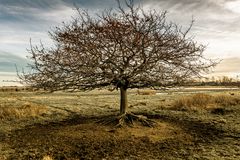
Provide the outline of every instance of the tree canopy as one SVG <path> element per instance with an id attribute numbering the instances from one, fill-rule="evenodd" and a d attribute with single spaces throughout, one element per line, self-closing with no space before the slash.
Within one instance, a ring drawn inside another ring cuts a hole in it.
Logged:
<path id="1" fill-rule="evenodd" d="M 173 22 L 169 22 L 166 17 L 167 12 L 158 12 L 155 10 L 145 11 L 141 7 L 135 6 L 132 0 L 127 0 L 125 4 L 121 4 L 118 0 L 118 9 L 106 10 L 98 14 L 92 16 L 86 11 L 77 8 L 77 16 L 71 21 L 53 29 L 49 34 L 55 45 L 53 48 L 46 48 L 41 44 L 38 46 L 31 46 L 29 52 L 33 61 L 30 65 L 32 72 L 20 75 L 20 78 L 26 83 L 36 88 L 43 88 L 50 91 L 65 90 L 91 90 L 97 88 L 120 89 L 120 114 L 126 114 L 127 106 L 127 88 L 161 87 L 178 84 L 195 77 L 200 77 L 212 67 L 216 64 L 216 63 L 204 57 L 203 53 L 205 46 L 198 43 L 188 34 L 192 27 L 193 21 L 190 23 L 189 27 L 184 29 L 179 25 Z M 137 118 L 131 114 L 124 117 L 127 121 L 133 117 Z"/>
<path id="2" fill-rule="evenodd" d="M 73 19 L 70 23 L 63 23 L 62 27 L 57 27 L 50 32 L 50 37 L 55 43 L 55 47 L 46 49 L 43 45 L 37 46 L 31 46 L 30 53 L 34 63 L 30 65 L 34 72 L 22 75 L 21 78 L 27 83 L 35 87 L 49 89 L 53 91 L 69 89 L 77 90 L 81 89 L 86 90 L 105 87 L 118 88 L 122 86 L 125 88 L 138 88 L 145 87 L 164 86 L 181 82 L 193 77 L 200 76 L 216 63 L 203 57 L 203 53 L 205 46 L 194 41 L 192 37 L 187 36 L 193 24 L 183 31 L 182 27 L 172 22 L 168 22 L 166 18 L 166 12 L 158 13 L 156 10 L 146 11 L 139 7 L 135 7 L 133 1 L 129 0 L 124 7 L 118 0 L 119 7 L 115 10 L 104 11 L 100 14 L 90 16 L 88 12 L 78 9 L 78 16 Z"/>

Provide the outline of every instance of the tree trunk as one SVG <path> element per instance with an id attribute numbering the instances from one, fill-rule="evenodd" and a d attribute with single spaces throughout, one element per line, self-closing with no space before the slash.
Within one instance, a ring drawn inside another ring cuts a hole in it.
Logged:
<path id="1" fill-rule="evenodd" d="M 127 109 L 127 89 L 123 88 L 125 87 L 120 87 L 120 114 L 125 114 Z"/>

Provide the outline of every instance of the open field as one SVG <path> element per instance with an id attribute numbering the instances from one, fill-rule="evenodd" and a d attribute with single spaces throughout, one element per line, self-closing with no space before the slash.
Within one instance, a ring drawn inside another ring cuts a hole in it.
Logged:
<path id="1" fill-rule="evenodd" d="M 153 94 L 143 94 L 139 95 L 136 90 L 129 91 L 129 111 L 138 114 L 142 114 L 157 122 L 154 128 L 144 127 L 137 123 L 133 127 L 115 128 L 111 126 L 105 126 L 97 123 L 98 120 L 114 115 L 118 114 L 119 107 L 119 96 L 117 91 L 112 92 L 106 91 L 98 91 L 71 93 L 58 92 L 52 93 L 36 92 L 32 92 L 24 90 L 14 91 L 5 90 L 0 93 L 0 159 L 77 159 L 211 159 L 223 159 L 236 160 L 240 159 L 240 90 L 234 89 L 217 90 L 213 89 L 203 90 L 199 93 L 198 89 L 195 90 L 191 88 L 189 91 L 175 91 Z"/>

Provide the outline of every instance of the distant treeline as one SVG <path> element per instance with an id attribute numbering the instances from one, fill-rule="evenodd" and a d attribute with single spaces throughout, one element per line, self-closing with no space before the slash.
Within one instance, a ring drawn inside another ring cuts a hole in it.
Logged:
<path id="1" fill-rule="evenodd" d="M 217 78 L 214 77 L 202 79 L 200 80 L 195 80 L 189 81 L 184 83 L 184 86 L 233 86 L 240 87 L 240 79 L 236 78 L 236 79 L 230 77 L 224 76 L 223 77 Z"/>
<path id="2" fill-rule="evenodd" d="M 227 86 L 240 87 L 240 79 L 236 79 L 225 76 L 224 76 L 220 78 L 215 78 L 215 77 L 198 80 L 194 80 L 186 82 L 179 84 L 182 86 Z M 29 86 L 2 86 L 4 87 L 0 87 L 0 92 L 9 92 L 16 91 L 14 92 L 23 91 L 31 91 L 29 92 L 38 91 L 44 91 L 44 89 L 41 90 L 33 88 Z"/>
<path id="3" fill-rule="evenodd" d="M 0 92 L 11 92 L 26 91 L 35 91 L 35 89 L 31 87 L 19 86 L 2 86 L 4 87 L 0 87 Z"/>

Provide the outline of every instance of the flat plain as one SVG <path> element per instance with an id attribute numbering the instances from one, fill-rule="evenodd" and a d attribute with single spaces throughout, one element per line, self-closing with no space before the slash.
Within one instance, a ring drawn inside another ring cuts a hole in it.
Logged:
<path id="1" fill-rule="evenodd" d="M 88 92 L 77 92 L 73 93 L 61 92 L 50 93 L 15 90 L 10 91 L 6 90 L 0 92 L 0 159 L 43 159 L 47 160 L 56 159 L 164 159 L 223 159 L 236 160 L 240 159 L 240 90 L 236 89 L 227 88 L 223 90 L 207 88 L 209 89 L 192 89 L 181 91 L 172 90 L 174 91 L 157 92 L 157 94 L 138 94 L 137 90 L 130 90 L 128 93 L 129 106 L 128 110 L 133 113 L 143 115 L 156 122 L 156 126 L 152 128 L 143 126 L 137 122 L 132 126 L 127 126 L 120 128 L 115 128 L 114 126 L 98 124 L 98 121 L 113 115 L 117 115 L 119 111 L 119 95 L 118 91 L 111 92 L 104 90 L 96 90 Z"/>

